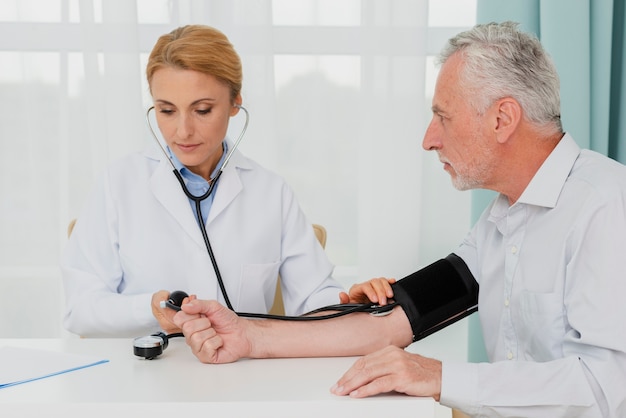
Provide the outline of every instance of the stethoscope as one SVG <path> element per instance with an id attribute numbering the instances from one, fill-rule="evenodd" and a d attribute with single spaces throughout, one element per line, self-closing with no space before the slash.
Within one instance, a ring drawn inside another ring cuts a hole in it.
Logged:
<path id="1" fill-rule="evenodd" d="M 209 183 L 209 189 L 203 194 L 199 196 L 193 195 L 187 187 L 180 172 L 176 168 L 168 153 L 157 137 L 150 120 L 150 114 L 154 107 L 150 107 L 146 113 L 146 120 L 151 134 L 166 159 L 172 167 L 173 172 L 186 196 L 195 203 L 197 221 L 223 297 L 227 307 L 241 317 L 298 321 L 324 320 L 341 316 L 356 312 L 367 312 L 371 314 L 380 316 L 389 314 L 398 303 L 391 303 L 384 306 L 380 306 L 374 303 L 354 304 L 342 304 L 330 305 L 311 311 L 300 316 L 290 316 L 241 312 L 235 311 L 228 296 L 207 232 L 201 209 L 201 203 L 212 194 L 219 179 L 229 161 L 242 139 L 247 129 L 249 121 L 249 113 L 245 107 L 235 104 L 237 108 L 244 111 L 246 117 L 244 125 L 232 148 L 228 152 L 215 176 Z M 182 333 L 167 334 L 161 332 L 148 336 L 134 338 L 134 354 L 145 359 L 153 359 L 160 355 L 167 346 L 169 338 L 182 337 Z M 178 290 L 171 292 L 169 300 L 161 302 L 161 307 L 167 307 L 179 311 L 183 300 L 188 296 L 185 292 Z M 333 311 L 333 313 L 320 315 L 321 312 Z"/>
<path id="2" fill-rule="evenodd" d="M 150 114 L 154 107 L 150 107 L 146 113 L 146 120 L 150 131 L 159 148 L 171 166 L 174 174 L 181 186 L 186 196 L 195 203 L 197 220 L 209 256 L 226 306 L 240 316 L 244 317 L 289 320 L 319 320 L 332 318 L 354 312 L 367 312 L 381 315 L 389 312 L 396 304 L 390 304 L 383 307 L 373 303 L 359 304 L 339 304 L 326 306 L 304 314 L 300 316 L 289 316 L 255 313 L 237 312 L 233 307 L 228 296 L 206 229 L 201 210 L 201 202 L 209 197 L 213 191 L 224 169 L 243 138 L 249 124 L 249 111 L 244 107 L 235 103 L 236 108 L 244 111 L 246 117 L 244 125 L 232 148 L 228 152 L 216 175 L 210 182 L 209 188 L 203 195 L 195 196 L 189 191 L 180 172 L 176 168 L 168 153 L 157 137 L 150 120 Z M 165 302 L 165 306 L 175 309 L 179 309 L 179 305 Z M 336 311 L 332 314 L 314 315 L 325 311 Z"/>
<path id="3" fill-rule="evenodd" d="M 206 229 L 206 227 L 201 209 L 201 203 L 211 195 L 227 164 L 243 138 L 248 126 L 249 120 L 249 113 L 247 109 L 239 104 L 233 105 L 244 112 L 246 117 L 244 125 L 237 139 L 223 161 L 216 175 L 209 182 L 209 188 L 205 193 L 199 196 L 195 196 L 190 192 L 185 183 L 179 170 L 177 170 L 166 150 L 158 139 L 152 127 L 150 120 L 150 112 L 155 109 L 153 105 L 146 111 L 146 120 L 151 133 L 163 154 L 172 167 L 174 175 L 178 180 L 184 192 L 188 198 L 195 202 L 197 221 L 218 282 L 223 297 L 228 308 L 234 311 L 226 290 Z"/>

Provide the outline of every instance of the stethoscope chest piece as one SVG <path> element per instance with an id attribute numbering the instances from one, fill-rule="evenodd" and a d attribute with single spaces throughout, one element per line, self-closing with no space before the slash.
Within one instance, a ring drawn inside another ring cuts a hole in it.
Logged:
<path id="1" fill-rule="evenodd" d="M 148 360 L 151 360 L 162 354 L 166 344 L 165 340 L 161 337 L 156 335 L 146 336 L 138 337 L 134 339 L 134 356 L 142 357 Z"/>

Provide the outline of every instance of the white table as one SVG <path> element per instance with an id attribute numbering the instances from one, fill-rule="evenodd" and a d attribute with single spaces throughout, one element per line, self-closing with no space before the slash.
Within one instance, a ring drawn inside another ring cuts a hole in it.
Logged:
<path id="1" fill-rule="evenodd" d="M 356 358 L 270 359 L 256 360 L 244 359 L 232 364 L 214 365 L 202 364 L 192 354 L 182 338 L 171 339 L 168 348 L 155 360 L 144 360 L 133 355 L 133 339 L 0 339 L 0 346 L 23 347 L 97 356 L 110 361 L 103 364 L 6 388 L 0 389 L 0 416 L 5 417 L 54 417 L 58 416 L 123 417 L 132 416 L 141 417 L 145 414 L 169 414 L 173 417 L 195 412 L 209 417 L 312 417 L 360 417 L 435 417 L 436 402 L 430 398 L 418 398 L 397 394 L 391 394 L 362 399 L 335 396 L 328 390 L 353 363 Z"/>

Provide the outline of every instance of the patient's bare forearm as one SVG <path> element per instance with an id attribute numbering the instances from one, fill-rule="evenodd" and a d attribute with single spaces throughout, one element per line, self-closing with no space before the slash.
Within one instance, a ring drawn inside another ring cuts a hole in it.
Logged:
<path id="1" fill-rule="evenodd" d="M 337 318 L 327 320 L 304 322 L 295 322 L 275 320 L 259 321 L 249 321 L 249 331 L 253 346 L 249 357 L 258 358 L 301 357 L 323 357 L 364 355 L 384 347 L 391 345 L 406 347 L 412 342 L 412 332 L 408 319 L 401 308 L 395 308 L 390 315 L 380 317 L 371 315 L 367 313 L 356 313 Z"/>

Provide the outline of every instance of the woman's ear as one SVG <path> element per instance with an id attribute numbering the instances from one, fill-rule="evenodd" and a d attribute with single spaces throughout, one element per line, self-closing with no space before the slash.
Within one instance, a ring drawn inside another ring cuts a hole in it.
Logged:
<path id="1" fill-rule="evenodd" d="M 232 107 L 230 114 L 231 117 L 237 115 L 240 109 L 240 107 L 242 103 L 242 98 L 241 94 L 238 94 L 236 98 L 235 98 L 233 102 Z"/>
<path id="2" fill-rule="evenodd" d="M 506 97 L 497 101 L 496 106 L 496 119 L 495 128 L 494 130 L 499 143 L 505 143 L 508 139 L 517 128 L 522 118 L 522 112 L 520 104 L 514 99 L 510 97 Z"/>

